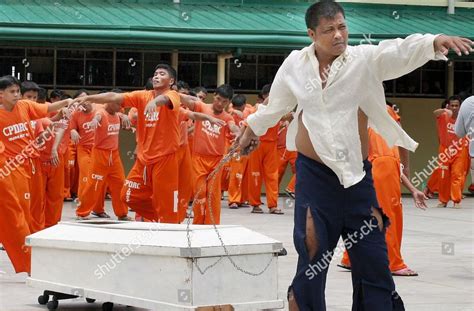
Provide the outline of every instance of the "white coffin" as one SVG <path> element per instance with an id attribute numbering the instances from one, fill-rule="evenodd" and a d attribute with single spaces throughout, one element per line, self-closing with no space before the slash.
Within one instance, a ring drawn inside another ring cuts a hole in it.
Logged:
<path id="1" fill-rule="evenodd" d="M 194 259 L 203 270 L 225 254 L 214 228 L 210 226 L 190 226 L 191 249 L 188 245 L 186 225 L 147 223 L 93 222 L 71 223 L 63 222 L 53 227 L 28 236 L 26 244 L 32 246 L 32 274 L 28 281 L 28 285 L 44 290 L 48 290 L 127 305 L 157 310 L 192 310 L 204 306 L 231 305 L 237 310 L 253 310 L 275 308 L 283 308 L 283 301 L 278 298 L 278 274 L 276 253 L 283 249 L 280 242 L 240 226 L 217 226 L 230 255 L 237 265 L 251 273 L 259 273 L 269 266 L 261 275 L 253 276 L 238 271 L 225 256 L 202 275 L 193 263 Z"/>

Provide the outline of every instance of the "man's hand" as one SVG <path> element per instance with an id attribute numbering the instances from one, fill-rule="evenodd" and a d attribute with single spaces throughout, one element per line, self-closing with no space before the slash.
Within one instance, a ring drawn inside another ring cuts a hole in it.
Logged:
<path id="1" fill-rule="evenodd" d="M 245 127 L 247 128 L 243 128 L 241 134 L 237 139 L 238 142 L 241 150 L 241 154 L 243 155 L 247 155 L 253 151 L 258 147 L 259 141 L 258 136 L 254 134 L 250 127 Z"/>
<path id="2" fill-rule="evenodd" d="M 73 142 L 73 143 L 77 145 L 78 144 L 81 137 L 78 132 L 74 129 L 72 129 L 70 133 L 71 139 Z"/>
<path id="3" fill-rule="evenodd" d="M 151 101 L 146 105 L 144 113 L 146 115 L 150 114 L 150 115 L 154 113 L 155 111 L 156 113 L 156 108 L 157 108 L 156 104 L 154 100 Z"/>
<path id="4" fill-rule="evenodd" d="M 473 52 L 473 48 L 474 42 L 469 39 L 455 36 L 440 35 L 435 38 L 434 42 L 434 46 L 435 52 L 440 52 L 446 56 L 451 48 L 459 57 L 463 54 L 468 55 Z"/>
<path id="5" fill-rule="evenodd" d="M 100 123 L 100 121 L 94 117 L 89 123 L 88 125 L 91 130 L 95 130 L 99 127 L 101 126 Z"/>
<path id="6" fill-rule="evenodd" d="M 122 128 L 126 130 L 130 130 L 131 128 L 131 122 L 128 116 L 124 114 L 120 114 L 121 124 Z"/>
<path id="7" fill-rule="evenodd" d="M 56 167 L 59 165 L 59 158 L 58 154 L 57 149 L 53 148 L 51 151 L 51 160 L 50 160 L 52 165 Z"/>
<path id="8" fill-rule="evenodd" d="M 209 118 L 207 118 L 209 122 L 213 125 L 225 126 L 227 124 L 226 121 L 222 120 L 221 119 L 210 116 L 207 117 Z"/>
<path id="9" fill-rule="evenodd" d="M 415 204 L 416 207 L 421 209 L 424 210 L 427 208 L 426 202 L 425 201 L 429 199 L 424 193 L 418 190 L 415 190 L 412 194 Z"/>

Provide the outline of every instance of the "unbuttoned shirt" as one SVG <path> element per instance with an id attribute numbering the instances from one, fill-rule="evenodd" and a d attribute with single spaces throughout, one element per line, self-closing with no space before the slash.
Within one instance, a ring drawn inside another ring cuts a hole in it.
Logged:
<path id="1" fill-rule="evenodd" d="M 468 136 L 470 141 L 470 148 L 469 152 L 470 156 L 474 158 L 474 99 L 474 95 L 466 99 L 462 104 L 456 120 L 455 127 L 456 136 L 461 137 Z"/>
<path id="2" fill-rule="evenodd" d="M 296 150 L 296 136 L 299 116 L 302 112 L 302 121 L 307 130 L 314 149 L 325 165 L 332 169 L 339 179 L 340 183 L 346 188 L 356 184 L 365 177 L 358 126 L 358 112 L 359 108 L 368 116 L 369 126 L 383 137 L 389 146 L 398 145 L 414 152 L 418 145 L 388 114 L 382 82 L 400 77 L 416 69 L 430 60 L 448 60 L 442 53 L 435 53 L 434 44 L 435 35 L 414 34 L 404 39 L 385 40 L 376 45 L 348 46 L 345 52 L 334 60 L 327 75 L 326 87 L 322 88 L 322 79 L 319 73 L 319 65 L 313 44 L 301 50 L 293 51 L 282 64 L 277 73 L 272 84 L 268 105 L 260 105 L 258 111 L 248 117 L 247 123 L 256 135 L 260 136 L 277 123 L 283 116 L 297 107 L 295 118 L 289 126 L 287 134 L 287 150 Z"/>

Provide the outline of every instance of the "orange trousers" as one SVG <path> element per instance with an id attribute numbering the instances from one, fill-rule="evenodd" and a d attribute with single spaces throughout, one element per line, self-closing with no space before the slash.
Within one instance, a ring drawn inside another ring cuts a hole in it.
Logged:
<path id="1" fill-rule="evenodd" d="M 49 162 L 42 162 L 42 171 L 44 178 L 43 192 L 45 193 L 44 203 L 45 225 L 46 228 L 56 225 L 61 219 L 63 204 L 64 175 L 65 157 L 63 154 L 59 154 L 59 162 L 58 166 L 54 166 Z"/>
<path id="2" fill-rule="evenodd" d="M 228 201 L 229 205 L 233 203 L 241 204 L 248 201 L 248 170 L 249 157 L 245 156 L 240 156 L 237 158 L 232 158 L 230 162 L 230 173 L 229 180 L 228 197 Z"/>
<path id="3" fill-rule="evenodd" d="M 77 197 L 78 191 L 79 168 L 78 164 L 77 157 L 77 146 L 73 144 L 70 144 L 67 149 L 68 149 L 68 158 L 67 169 L 69 172 L 69 193 L 72 197 L 73 192 Z"/>
<path id="4" fill-rule="evenodd" d="M 268 208 L 272 208 L 277 207 L 278 191 L 278 170 L 279 162 L 277 148 L 277 141 L 273 142 L 263 141 L 257 149 L 250 155 L 249 164 L 250 169 L 249 184 L 249 203 L 253 206 L 258 206 L 262 204 L 261 199 L 262 180 L 265 184 L 267 203 Z"/>
<path id="5" fill-rule="evenodd" d="M 25 239 L 30 233 L 29 226 L 23 209 L 20 205 L 17 193 L 12 185 L 14 184 L 10 173 L 6 174 L 3 169 L 0 174 L 0 195 L 2 202 L 0 205 L 0 242 L 5 249 L 12 263 L 16 273 L 25 272 L 30 273 L 31 265 L 31 251 L 29 247 L 25 246 Z M 2 168 L 5 160 L 1 158 Z"/>
<path id="6" fill-rule="evenodd" d="M 125 181 L 125 176 L 119 150 L 106 150 L 93 148 L 91 155 L 92 163 L 86 187 L 84 189 L 83 198 L 79 203 L 76 212 L 77 216 L 85 217 L 89 215 L 91 211 L 102 212 L 103 210 L 105 191 L 108 186 L 112 199 L 112 204 L 115 215 L 120 218 L 128 215 L 128 207 L 121 199 L 120 195 Z"/>
<path id="7" fill-rule="evenodd" d="M 428 188 L 430 192 L 435 193 L 437 193 L 439 190 L 440 169 L 438 166 L 433 172 L 428 180 L 427 185 Z"/>
<path id="8" fill-rule="evenodd" d="M 146 164 L 137 159 L 133 167 L 127 177 L 121 192 L 121 199 L 125 204 L 133 209 L 136 213 L 145 218 L 153 221 L 165 223 L 178 223 L 178 164 L 176 154 L 172 153 L 158 158 L 157 161 L 151 164 Z"/>
<path id="9" fill-rule="evenodd" d="M 206 156 L 195 154 L 193 156 L 193 166 L 196 180 L 194 190 L 195 195 L 198 194 L 193 206 L 194 215 L 193 224 L 220 224 L 221 204 L 221 178 L 222 170 L 220 170 L 214 177 L 207 181 L 207 179 L 211 172 L 215 169 L 222 159 L 222 156 Z M 207 202 L 210 195 L 211 202 Z"/>
<path id="10" fill-rule="evenodd" d="M 177 159 L 178 163 L 179 172 L 178 181 L 178 222 L 181 223 L 185 219 L 188 206 L 190 200 L 193 192 L 194 182 L 194 173 L 192 165 L 192 160 L 191 155 L 188 144 L 183 144 L 185 145 L 180 146 L 176 154 Z"/>
<path id="11" fill-rule="evenodd" d="M 297 152 L 295 151 L 289 151 L 285 149 L 287 148 L 278 148 L 279 161 L 278 180 L 279 186 L 281 183 L 281 181 L 286 171 L 287 165 L 290 164 L 293 175 L 292 176 L 289 183 L 286 188 L 292 192 L 295 192 L 295 171 L 296 173 L 295 165 L 297 156 Z"/>
<path id="12" fill-rule="evenodd" d="M 400 163 L 398 159 L 386 156 L 375 158 L 372 162 L 372 174 L 378 203 L 384 213 L 390 219 L 390 225 L 386 228 L 386 232 L 385 236 L 387 247 L 389 262 L 389 267 L 392 272 L 403 269 L 407 267 L 401 255 L 401 249 L 403 226 L 403 217 L 401 199 L 400 168 Z M 350 261 L 346 250 L 342 260 L 342 264 L 350 266 Z"/>
<path id="13" fill-rule="evenodd" d="M 451 158 L 445 163 L 441 163 L 440 168 L 439 191 L 439 201 L 446 204 L 451 200 L 455 203 L 461 202 L 462 198 L 462 192 L 463 190 L 467 172 L 467 159 L 469 156 L 467 147 L 463 146 L 463 148 L 459 151 Z M 449 154 L 446 151 L 445 154 Z"/>
<path id="14" fill-rule="evenodd" d="M 31 168 L 29 163 L 29 159 L 27 159 L 24 165 L 19 166 L 12 170 L 10 175 L 12 184 L 9 186 L 14 188 L 16 195 L 24 214 L 25 220 L 27 221 L 29 228 L 30 233 L 32 228 L 33 230 L 32 223 L 31 209 L 30 205 L 31 203 L 30 196 L 30 174 L 29 172 Z"/>
<path id="15" fill-rule="evenodd" d="M 31 233 L 34 233 L 44 229 L 45 227 L 45 211 L 44 200 L 45 196 L 44 187 L 44 177 L 42 171 L 42 164 L 40 158 L 36 158 L 30 159 L 30 178 L 30 204 L 31 218 L 30 229 Z"/>
<path id="16" fill-rule="evenodd" d="M 69 165 L 70 149 L 68 145 L 64 154 L 65 165 L 64 166 L 64 195 L 63 193 L 64 198 L 69 198 L 71 197 L 71 193 L 70 189 L 71 185 L 71 174 Z"/>
<path id="17" fill-rule="evenodd" d="M 226 191 L 228 191 L 230 179 L 230 175 L 231 167 L 229 162 L 223 165 L 221 176 L 221 192 Z M 226 146 L 225 151 L 227 155 L 230 146 L 228 142 L 226 142 Z"/>
<path id="18" fill-rule="evenodd" d="M 91 162 L 92 164 L 91 158 L 92 148 L 82 146 L 78 144 L 77 149 L 77 162 L 79 168 L 78 189 L 78 198 L 80 202 L 83 198 L 84 194 L 84 190 L 87 184 L 87 180 L 90 172 Z"/>

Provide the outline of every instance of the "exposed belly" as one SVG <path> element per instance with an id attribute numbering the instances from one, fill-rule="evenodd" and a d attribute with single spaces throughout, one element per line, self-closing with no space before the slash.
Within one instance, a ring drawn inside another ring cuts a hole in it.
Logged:
<path id="1" fill-rule="evenodd" d="M 306 156 L 316 161 L 323 163 L 317 152 L 314 148 L 311 142 L 308 131 L 304 125 L 302 120 L 302 116 L 303 112 L 301 112 L 298 118 L 298 129 L 296 137 L 296 145 L 297 151 Z M 368 119 L 366 115 L 359 109 L 358 118 L 359 135 L 360 137 L 362 158 L 367 160 L 368 154 L 368 131 L 367 127 L 368 123 Z"/>

